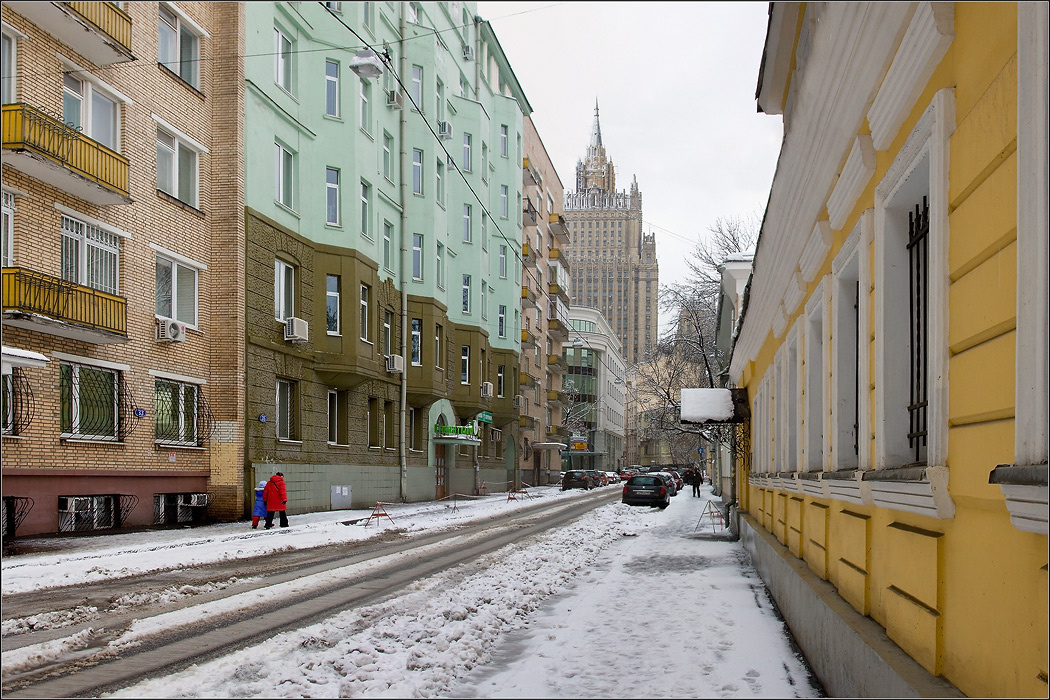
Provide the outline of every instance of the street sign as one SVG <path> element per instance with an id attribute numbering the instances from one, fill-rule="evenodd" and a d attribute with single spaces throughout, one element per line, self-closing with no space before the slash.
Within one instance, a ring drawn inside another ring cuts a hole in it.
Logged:
<path id="1" fill-rule="evenodd" d="M 491 424 L 493 421 L 492 413 L 488 411 L 481 411 L 477 416 L 477 421 Z"/>

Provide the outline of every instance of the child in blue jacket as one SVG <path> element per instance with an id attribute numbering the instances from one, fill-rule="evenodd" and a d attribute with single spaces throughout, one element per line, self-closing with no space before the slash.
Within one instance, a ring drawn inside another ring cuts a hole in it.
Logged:
<path id="1" fill-rule="evenodd" d="M 263 497 L 263 492 L 266 485 L 266 480 L 259 482 L 255 490 L 255 501 L 252 516 L 252 529 L 256 529 L 261 518 L 265 518 L 267 511 Z"/>

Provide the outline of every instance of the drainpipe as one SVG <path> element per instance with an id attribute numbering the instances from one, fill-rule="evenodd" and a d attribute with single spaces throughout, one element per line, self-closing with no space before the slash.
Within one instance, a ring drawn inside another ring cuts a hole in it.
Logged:
<path id="1" fill-rule="evenodd" d="M 407 502 L 408 490 L 406 429 L 407 421 L 407 374 L 409 365 L 408 358 L 408 277 L 406 273 L 408 269 L 407 225 L 408 221 L 407 208 L 407 183 L 405 175 L 407 162 L 406 137 L 406 113 L 410 107 L 404 106 L 399 112 L 399 140 L 400 144 L 399 171 L 401 213 L 400 218 L 400 244 L 401 262 L 399 272 L 401 284 L 401 341 L 400 346 L 404 369 L 401 373 L 400 388 L 400 433 L 399 448 L 400 470 L 400 502 Z M 402 9 L 399 24 L 401 40 L 399 46 L 400 75 L 406 75 L 407 63 L 404 39 L 407 29 L 404 10 Z"/>

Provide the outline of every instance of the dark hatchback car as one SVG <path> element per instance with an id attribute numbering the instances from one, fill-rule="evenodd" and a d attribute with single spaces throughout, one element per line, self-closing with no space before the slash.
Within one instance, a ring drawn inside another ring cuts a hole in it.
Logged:
<path id="1" fill-rule="evenodd" d="M 637 475 L 632 477 L 624 484 L 622 494 L 622 503 L 630 505 L 643 505 L 656 506 L 662 509 L 667 507 L 670 503 L 670 492 L 666 483 L 663 479 L 655 475 Z"/>
<path id="2" fill-rule="evenodd" d="M 593 478 L 586 470 L 571 470 L 565 472 L 562 481 L 562 490 L 566 490 L 574 488 L 592 489 L 595 485 Z"/>

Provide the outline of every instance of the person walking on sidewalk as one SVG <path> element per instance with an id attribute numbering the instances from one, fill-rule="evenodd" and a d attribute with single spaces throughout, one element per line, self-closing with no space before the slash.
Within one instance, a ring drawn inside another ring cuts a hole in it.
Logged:
<path id="1" fill-rule="evenodd" d="M 694 474 L 694 478 L 692 483 L 693 487 L 693 496 L 698 497 L 701 495 L 700 488 L 703 482 L 703 473 L 701 470 L 697 469 Z"/>
<path id="2" fill-rule="evenodd" d="M 252 529 L 256 529 L 261 518 L 263 518 L 267 515 L 267 511 L 263 494 L 267 482 L 264 480 L 259 482 L 255 490 L 255 501 L 252 516 Z"/>
<path id="3" fill-rule="evenodd" d="M 266 516 L 265 529 L 270 529 L 273 525 L 274 515 L 279 513 L 280 527 L 285 528 L 289 526 L 286 513 L 287 495 L 286 487 L 282 472 L 277 472 L 265 485 L 263 495 L 266 508 Z"/>

